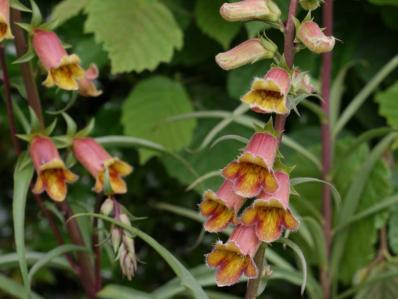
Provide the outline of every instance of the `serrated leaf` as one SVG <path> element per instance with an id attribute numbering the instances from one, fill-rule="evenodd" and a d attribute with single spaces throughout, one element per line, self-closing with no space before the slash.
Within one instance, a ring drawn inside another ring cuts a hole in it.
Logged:
<path id="1" fill-rule="evenodd" d="M 58 21 L 58 25 L 60 25 L 68 20 L 73 17 L 79 14 L 86 6 L 89 2 L 89 0 L 64 0 L 56 5 L 52 11 L 50 19 L 55 19 Z"/>
<path id="2" fill-rule="evenodd" d="M 196 125 L 196 121 L 192 120 L 181 122 L 165 122 L 167 118 L 180 114 L 192 111 L 192 106 L 188 95 L 183 86 L 179 83 L 171 80 L 165 77 L 157 76 L 142 81 L 136 86 L 123 105 L 122 112 L 122 122 L 125 134 L 130 136 L 141 137 L 160 144 L 170 151 L 177 151 L 189 145 L 191 142 L 193 131 Z M 140 149 L 140 156 L 144 161 L 157 154 L 152 151 Z"/>
<path id="3" fill-rule="evenodd" d="M 376 100 L 379 104 L 379 114 L 386 118 L 388 124 L 395 128 L 398 128 L 398 104 L 397 100 L 398 96 L 398 82 L 397 82 L 391 86 L 386 90 L 377 94 L 376 96 Z"/>
<path id="4" fill-rule="evenodd" d="M 228 48 L 232 40 L 240 30 L 241 24 L 237 22 L 238 23 L 231 23 L 226 21 L 220 16 L 219 11 L 220 7 L 226 1 L 222 0 L 200 0 L 196 1 L 195 14 L 198 27 L 206 34 L 218 42 L 226 49 Z"/>
<path id="5" fill-rule="evenodd" d="M 119 73 L 133 71 L 153 70 L 162 62 L 169 62 L 173 55 L 174 50 L 182 48 L 183 40 L 183 35 L 172 14 L 166 6 L 160 2 L 144 0 L 117 0 L 111 1 L 95 0 L 91 0 L 87 8 L 88 17 L 85 26 L 86 31 L 94 33 L 97 42 L 103 43 L 104 49 L 108 52 L 112 66 L 112 73 Z"/>

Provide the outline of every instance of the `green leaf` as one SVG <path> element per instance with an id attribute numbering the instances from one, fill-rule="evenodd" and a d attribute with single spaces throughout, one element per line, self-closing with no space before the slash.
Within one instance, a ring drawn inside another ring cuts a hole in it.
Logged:
<path id="1" fill-rule="evenodd" d="M 11 253 L 7 254 L 2 254 L 0 257 L 0 269 L 8 269 L 17 266 L 19 262 L 17 253 Z M 58 257 L 51 260 L 49 264 L 53 267 L 59 268 L 62 269 L 72 270 L 70 266 L 66 260 L 62 257 Z M 26 255 L 26 260 L 29 265 L 36 263 L 39 260 L 45 257 L 46 255 L 45 253 L 37 252 L 27 252 Z"/>
<path id="2" fill-rule="evenodd" d="M 0 274 L 0 290 L 9 295 L 14 296 L 11 298 L 26 299 L 24 287 L 13 280 L 8 278 L 4 275 Z M 42 299 L 44 298 L 34 293 L 32 293 L 32 298 L 35 299 Z"/>
<path id="3" fill-rule="evenodd" d="M 82 214 L 77 214 L 73 217 L 89 216 L 96 217 L 105 221 L 109 222 L 118 226 L 141 239 L 149 245 L 158 252 L 161 257 L 166 261 L 173 270 L 180 280 L 182 285 L 192 292 L 193 298 L 200 299 L 208 299 L 208 297 L 203 290 L 196 280 L 192 275 L 176 257 L 154 239 L 142 231 L 134 227 L 125 224 L 112 218 L 103 215 L 92 213 L 80 213 Z"/>
<path id="4" fill-rule="evenodd" d="M 100 298 L 107 299 L 116 299 L 114 298 L 123 299 L 151 299 L 155 298 L 150 295 L 151 294 L 146 293 L 127 287 L 119 285 L 111 284 L 106 286 L 97 294 Z"/>
<path id="5" fill-rule="evenodd" d="M 398 205 L 394 205 L 396 206 L 392 209 L 391 214 L 388 225 L 388 239 L 391 250 L 396 254 L 398 254 Z"/>
<path id="6" fill-rule="evenodd" d="M 112 66 L 112 73 L 117 73 L 133 71 L 153 70 L 162 62 L 169 62 L 173 55 L 174 50 L 182 48 L 183 40 L 183 35 L 172 14 L 165 5 L 157 1 L 139 0 L 117 0 L 111 1 L 95 0 L 91 0 L 87 7 L 88 17 L 85 26 L 86 31 L 94 33 L 97 42 L 103 43 L 104 49 L 108 52 Z"/>
<path id="7" fill-rule="evenodd" d="M 156 76 L 140 82 L 129 96 L 123 105 L 122 112 L 122 122 L 124 129 L 126 135 L 146 138 L 162 145 L 169 151 L 176 151 L 188 146 L 191 142 L 193 131 L 196 125 L 196 120 L 190 120 L 183 123 L 180 122 L 176 123 L 164 122 L 167 118 L 181 113 L 192 112 L 192 107 L 189 97 L 183 86 L 179 83 L 164 77 Z M 145 161 L 156 153 L 140 150 L 140 158 Z"/>
<path id="8" fill-rule="evenodd" d="M 226 21 L 220 16 L 219 11 L 220 7 L 226 1 L 222 0 L 199 0 L 196 2 L 195 13 L 196 19 L 198 27 L 206 34 L 218 42 L 226 49 L 229 47 L 232 40 L 240 30 L 241 24 L 239 23 L 231 23 Z"/>
<path id="9" fill-rule="evenodd" d="M 379 105 L 379 114 L 386 118 L 388 124 L 394 128 L 398 128 L 398 104 L 397 100 L 398 96 L 398 81 L 386 90 L 377 94 L 376 99 Z"/>
<path id="10" fill-rule="evenodd" d="M 63 0 L 63 1 L 57 4 L 52 11 L 50 19 L 52 20 L 56 19 L 58 21 L 58 25 L 62 24 L 71 18 L 77 15 L 86 7 L 89 2 L 89 0 Z"/>
<path id="11" fill-rule="evenodd" d="M 24 292 L 26 297 L 30 298 L 30 287 L 26 257 L 25 238 L 25 210 L 27 195 L 33 174 L 33 164 L 26 162 L 30 160 L 27 154 L 22 154 L 19 158 L 14 173 L 13 209 L 13 217 L 14 233 L 15 245 L 18 256 L 19 264 L 20 269 L 25 289 Z"/>

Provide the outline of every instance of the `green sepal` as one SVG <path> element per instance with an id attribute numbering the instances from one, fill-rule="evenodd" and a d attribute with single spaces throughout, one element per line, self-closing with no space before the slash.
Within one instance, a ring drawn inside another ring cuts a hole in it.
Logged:
<path id="1" fill-rule="evenodd" d="M 59 20 L 58 19 L 54 19 L 47 22 L 43 23 L 36 27 L 37 28 L 43 29 L 47 31 L 52 31 L 56 28 L 57 28 L 59 24 Z"/>
<path id="2" fill-rule="evenodd" d="M 75 122 L 67 113 L 63 112 L 61 113 L 66 123 L 67 127 L 67 136 L 72 137 L 76 134 L 77 130 L 77 126 Z"/>
<path id="3" fill-rule="evenodd" d="M 291 166 L 289 166 L 283 163 L 281 159 L 277 159 L 275 162 L 273 167 L 274 171 L 282 171 L 290 175 L 296 167 L 295 165 Z"/>
<path id="4" fill-rule="evenodd" d="M 68 150 L 67 155 L 66 153 L 65 163 L 67 168 L 72 168 L 76 163 L 76 159 L 71 150 Z"/>
<path id="5" fill-rule="evenodd" d="M 55 145 L 58 149 L 67 148 L 71 146 L 72 144 L 72 139 L 71 137 L 67 135 L 62 135 L 64 136 L 60 136 L 52 137 L 52 139 Z"/>
<path id="6" fill-rule="evenodd" d="M 58 119 L 54 119 L 54 121 L 46 128 L 44 132 L 45 132 L 45 135 L 50 136 L 56 127 Z"/>
<path id="7" fill-rule="evenodd" d="M 10 5 L 12 8 L 23 12 L 29 12 L 29 13 L 33 11 L 31 9 L 27 7 L 18 0 L 11 0 Z"/>
<path id="8" fill-rule="evenodd" d="M 42 22 L 43 19 L 42 16 L 40 9 L 34 0 L 30 0 L 30 2 L 32 10 L 32 16 L 31 23 L 33 27 L 39 27 L 39 26 Z"/>
<path id="9" fill-rule="evenodd" d="M 31 134 L 33 133 L 37 133 L 41 131 L 41 126 L 37 116 L 34 110 L 29 106 L 30 121 L 31 129 L 29 133 Z"/>
<path id="10" fill-rule="evenodd" d="M 24 141 L 29 142 L 32 140 L 32 135 L 28 134 L 16 134 L 16 137 Z"/>
<path id="11" fill-rule="evenodd" d="M 27 50 L 23 55 L 19 57 L 14 61 L 11 63 L 15 64 L 19 64 L 28 62 L 34 58 L 35 56 L 35 52 L 34 54 L 33 48 L 30 41 L 29 41 L 28 45 L 28 49 Z M 30 32 L 29 30 L 28 32 Z"/>
<path id="12" fill-rule="evenodd" d="M 16 22 L 15 24 L 21 28 L 29 33 L 32 33 L 33 30 L 33 26 L 32 25 L 28 23 Z"/>
<path id="13" fill-rule="evenodd" d="M 273 137 L 278 138 L 279 138 L 280 134 L 281 133 L 274 129 L 273 123 L 273 119 L 274 118 L 270 117 L 263 127 L 256 124 L 254 125 L 255 127 L 256 132 L 260 132 L 267 133 L 271 134 Z"/>
<path id="14" fill-rule="evenodd" d="M 95 126 L 95 120 L 93 117 L 86 126 L 86 127 L 76 133 L 75 137 L 80 138 L 89 136 L 93 130 Z"/>
<path id="15" fill-rule="evenodd" d="M 301 196 L 297 190 L 296 190 L 294 186 L 290 185 L 290 195 L 298 196 L 299 197 Z"/>
<path id="16" fill-rule="evenodd" d="M 17 161 L 16 166 L 15 165 L 16 172 L 20 172 L 22 171 L 28 166 L 32 163 L 31 156 L 30 158 L 29 154 L 25 151 L 21 153 Z"/>

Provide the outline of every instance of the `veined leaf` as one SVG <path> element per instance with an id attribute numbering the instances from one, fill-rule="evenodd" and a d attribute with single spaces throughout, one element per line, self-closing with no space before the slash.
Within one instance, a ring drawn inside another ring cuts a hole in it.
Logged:
<path id="1" fill-rule="evenodd" d="M 112 73 L 119 73 L 133 71 L 153 70 L 162 62 L 169 62 L 173 55 L 174 50 L 182 48 L 183 40 L 182 33 L 169 9 L 162 3 L 158 1 L 140 0 L 115 0 L 111 1 L 95 0 L 90 0 L 86 9 L 88 16 L 85 26 L 86 31 L 95 34 L 96 41 L 104 44 L 104 49 L 108 52 L 112 66 Z"/>
<path id="2" fill-rule="evenodd" d="M 376 100 L 379 104 L 379 114 L 386 118 L 388 124 L 394 128 L 398 128 L 398 103 L 396 100 L 398 97 L 398 81 L 386 90 L 377 94 L 376 96 Z"/>
<path id="3" fill-rule="evenodd" d="M 52 11 L 50 19 L 53 20 L 57 20 L 58 24 L 59 25 L 60 25 L 68 20 L 73 17 L 79 14 L 86 6 L 89 2 L 89 0 L 63 0 L 63 1 L 57 4 Z"/>

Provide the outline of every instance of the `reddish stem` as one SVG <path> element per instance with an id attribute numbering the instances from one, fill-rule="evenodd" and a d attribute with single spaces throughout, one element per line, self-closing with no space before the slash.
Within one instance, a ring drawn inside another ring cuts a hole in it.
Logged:
<path id="1" fill-rule="evenodd" d="M 332 66 L 332 52 L 329 52 L 322 55 L 322 67 L 321 76 L 322 88 L 321 93 L 323 100 L 322 105 L 322 109 L 327 117 L 329 118 L 330 108 L 330 90 Z M 326 255 L 328 261 L 330 258 L 332 239 L 332 212 L 331 191 L 329 186 L 324 185 L 323 190 L 323 201 L 324 231 Z M 324 180 L 329 181 L 329 175 L 331 167 L 332 153 L 331 155 L 332 143 L 330 125 L 329 121 L 326 122 L 322 123 L 321 131 L 322 147 L 322 176 Z M 333 34 L 333 0 L 326 0 L 323 9 L 323 25 L 325 28 L 325 34 L 329 36 Z M 321 269 L 321 280 L 324 298 L 325 299 L 330 299 L 331 281 L 330 275 L 327 268 L 325 269 Z"/>
<path id="2" fill-rule="evenodd" d="M 95 255 L 94 260 L 94 275 L 96 292 L 100 290 L 102 286 L 101 275 L 101 250 L 99 242 L 98 230 L 98 226 L 99 222 L 97 217 L 94 217 L 93 224 L 92 246 Z M 95 213 L 99 213 L 100 211 L 101 206 L 102 202 L 101 198 L 98 194 L 95 209 Z"/>

